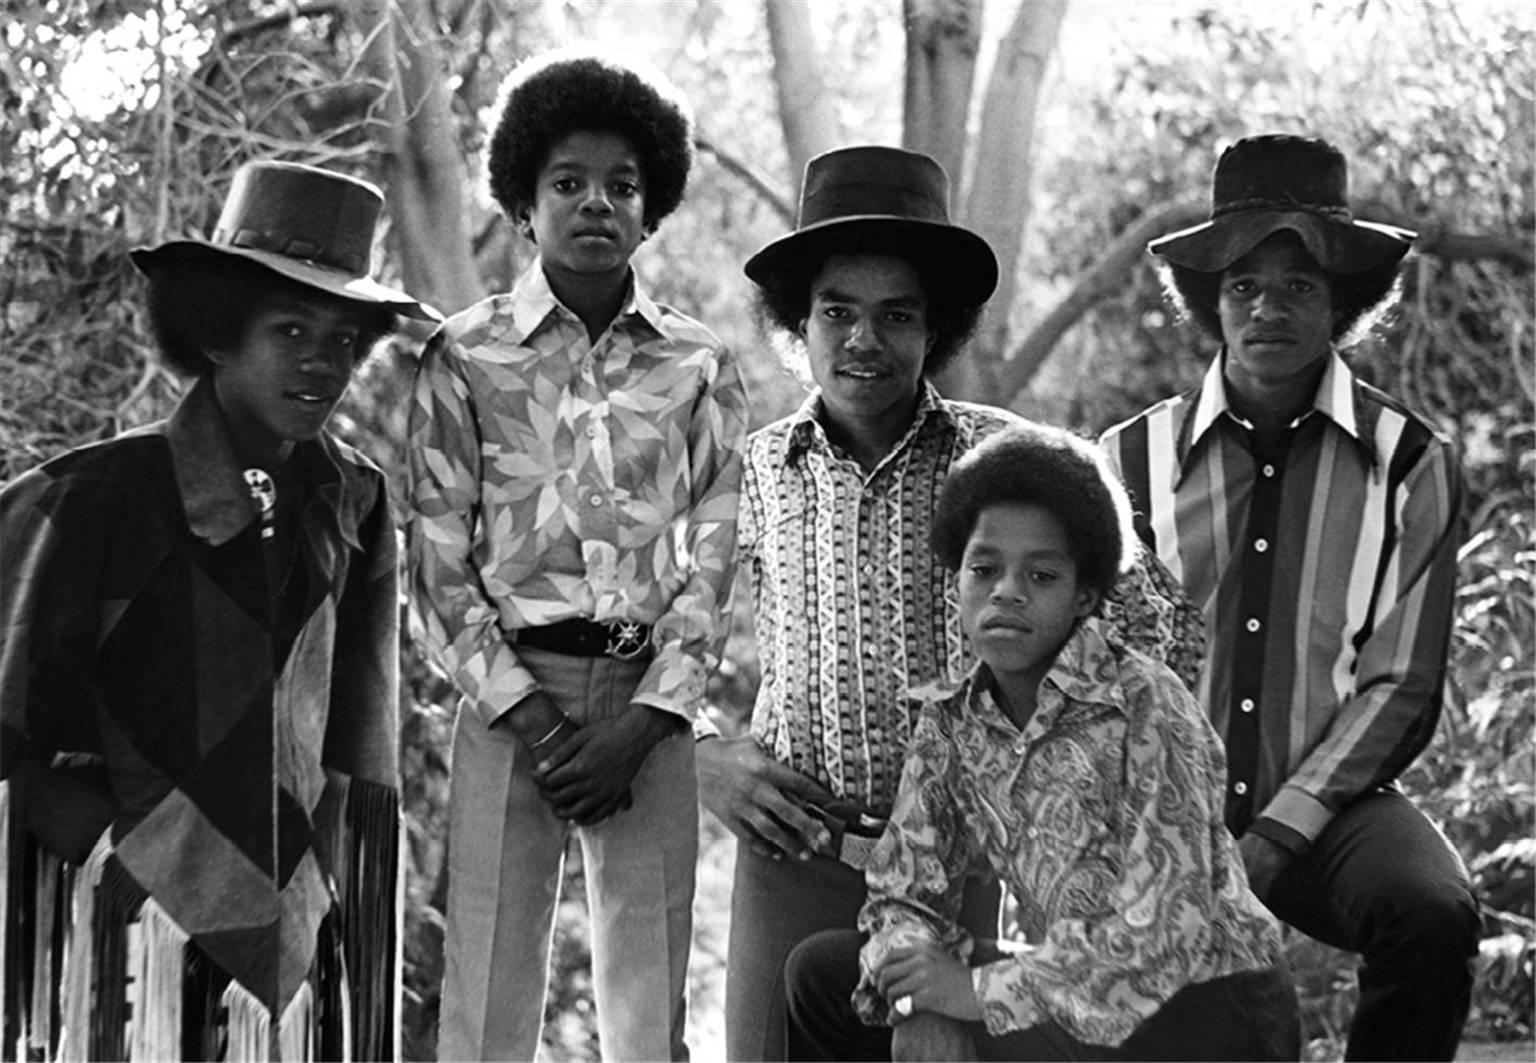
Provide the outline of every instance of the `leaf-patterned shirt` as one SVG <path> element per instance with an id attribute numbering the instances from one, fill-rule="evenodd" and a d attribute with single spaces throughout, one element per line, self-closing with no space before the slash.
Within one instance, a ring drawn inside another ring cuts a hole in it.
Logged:
<path id="1" fill-rule="evenodd" d="M 945 399 L 925 383 L 911 429 L 874 470 L 868 473 L 829 442 L 819 421 L 820 397 L 811 395 L 797 412 L 756 432 L 749 441 L 741 521 L 741 557 L 750 579 L 762 677 L 752 715 L 752 732 L 764 749 L 781 762 L 819 781 L 841 797 L 881 812 L 891 808 L 911 732 L 909 690 L 937 683 L 953 686 L 963 678 L 971 660 L 959 624 L 954 581 L 930 550 L 930 534 L 938 498 L 952 463 L 986 438 L 1021 419 L 999 408 Z M 1178 584 L 1146 550 L 1104 604 L 1104 615 L 1129 644 L 1167 663 L 1192 683 L 1205 649 L 1202 621 Z"/>
<path id="2" fill-rule="evenodd" d="M 938 941 L 966 960 L 974 943 L 955 923 L 964 878 L 970 869 L 984 869 L 1004 881 L 1017 911 L 1012 954 L 972 969 L 973 985 L 989 1033 L 1000 1034 L 1054 1020 L 1080 1041 L 1117 1046 L 1183 986 L 1274 965 L 1281 949 L 1278 926 L 1249 889 L 1240 856 L 1222 820 L 1224 767 L 1220 740 L 1188 691 L 1167 668 L 1106 639 L 1100 622 L 1089 618 L 1066 642 L 1040 688 L 1037 710 L 1020 731 L 995 702 L 986 666 L 978 665 L 958 691 L 922 705 L 891 823 L 873 852 L 860 928 L 868 933 L 853 1003 L 866 1023 L 887 1025 L 892 1019 L 871 975 L 893 947 Z"/>
<path id="3" fill-rule="evenodd" d="M 423 354 L 410 417 L 410 507 L 408 545 L 414 594 L 427 645 L 489 724 L 538 687 L 507 638 L 509 631 L 576 618 L 654 624 L 654 658 L 633 700 L 693 719 L 702 702 L 709 658 L 717 657 L 724 630 L 721 614 L 733 582 L 741 467 L 747 420 L 746 395 L 735 359 L 709 330 L 681 313 L 653 302 L 633 284 L 624 308 L 594 343 L 575 313 L 558 302 L 537 262 L 509 292 L 485 299 L 443 323 Z"/>

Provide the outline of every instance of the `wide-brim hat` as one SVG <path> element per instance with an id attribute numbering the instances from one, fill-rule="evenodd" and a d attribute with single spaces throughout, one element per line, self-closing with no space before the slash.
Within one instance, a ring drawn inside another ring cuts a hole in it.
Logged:
<path id="1" fill-rule="evenodd" d="M 1221 153 L 1214 170 L 1210 220 L 1150 242 L 1147 250 L 1176 265 L 1203 272 L 1220 273 L 1275 232 L 1292 231 L 1299 236 L 1307 250 L 1326 272 L 1350 274 L 1397 262 L 1408 252 L 1416 233 L 1395 226 L 1353 219 L 1347 200 L 1347 165 L 1343 154 L 1322 139 L 1272 134 L 1241 139 Z"/>
<path id="2" fill-rule="evenodd" d="M 744 264 L 745 274 L 756 283 L 769 283 L 788 274 L 808 272 L 834 253 L 891 253 L 907 257 L 919 265 L 932 264 L 931 273 L 965 304 L 978 305 L 986 301 L 997 287 L 998 267 L 994 253 L 982 236 L 949 222 L 948 177 L 939 163 L 925 154 L 885 146 L 859 146 L 832 150 L 810 160 L 805 171 L 795 230 L 765 245 Z"/>
<path id="3" fill-rule="evenodd" d="M 215 256 L 232 256 L 255 262 L 284 277 L 338 298 L 381 306 L 417 320 L 440 321 L 442 316 L 432 307 L 372 279 L 371 266 L 375 236 L 384 201 L 378 188 L 366 181 L 319 168 L 293 163 L 263 161 L 246 163 L 237 171 L 211 239 L 175 239 L 151 248 L 132 249 L 131 260 L 147 275 L 168 264 Z"/>

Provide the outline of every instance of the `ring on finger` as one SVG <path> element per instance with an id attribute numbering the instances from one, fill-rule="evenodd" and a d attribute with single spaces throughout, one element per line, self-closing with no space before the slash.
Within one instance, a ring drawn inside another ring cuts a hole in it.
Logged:
<path id="1" fill-rule="evenodd" d="M 900 997 L 896 999 L 892 1006 L 894 1012 L 898 1015 L 905 1018 L 911 1016 L 913 1009 L 913 997 L 909 994 Z"/>

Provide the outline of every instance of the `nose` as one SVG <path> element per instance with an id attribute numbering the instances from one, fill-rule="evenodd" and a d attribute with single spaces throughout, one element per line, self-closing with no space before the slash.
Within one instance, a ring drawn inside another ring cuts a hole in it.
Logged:
<path id="1" fill-rule="evenodd" d="M 848 335 L 844 343 L 845 348 L 851 351 L 865 351 L 879 349 L 879 340 L 874 327 L 867 317 L 857 316 L 851 323 Z"/>
<path id="2" fill-rule="evenodd" d="M 990 596 L 991 600 L 998 603 L 1010 602 L 1017 603 L 1026 603 L 1028 599 L 1026 582 L 1018 575 L 1004 571 L 998 578 L 992 588 Z"/>
<path id="3" fill-rule="evenodd" d="M 1253 317 L 1265 319 L 1275 319 L 1283 316 L 1285 311 L 1284 303 L 1279 294 L 1268 290 L 1260 290 L 1252 302 L 1251 313 Z"/>
<path id="4" fill-rule="evenodd" d="M 343 347 L 340 344 L 321 339 L 306 346 L 299 356 L 299 367 L 302 372 L 313 375 L 336 376 L 350 371 L 350 361 L 353 356 L 351 350 Z"/>
<path id="5" fill-rule="evenodd" d="M 588 189 L 582 204 L 583 212 L 605 214 L 611 212 L 612 206 L 605 189 L 600 183 L 594 183 Z"/>

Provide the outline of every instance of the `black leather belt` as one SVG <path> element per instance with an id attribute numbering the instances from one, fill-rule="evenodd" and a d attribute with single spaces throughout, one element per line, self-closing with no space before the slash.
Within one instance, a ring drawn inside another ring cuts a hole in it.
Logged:
<path id="1" fill-rule="evenodd" d="M 652 652 L 651 641 L 652 628 L 648 625 L 624 621 L 601 623 L 585 619 L 571 619 L 548 625 L 517 629 L 512 633 L 511 640 L 515 645 L 527 646 L 569 656 L 588 657 L 605 656 L 624 661 L 636 660 Z"/>

